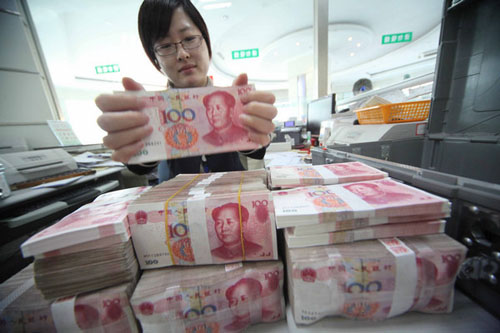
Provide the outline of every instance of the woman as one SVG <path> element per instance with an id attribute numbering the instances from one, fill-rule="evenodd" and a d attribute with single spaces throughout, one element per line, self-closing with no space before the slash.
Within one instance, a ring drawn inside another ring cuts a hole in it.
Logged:
<path id="1" fill-rule="evenodd" d="M 150 60 L 157 69 L 168 77 L 168 87 L 183 88 L 203 87 L 213 85 L 207 74 L 212 53 L 207 27 L 201 15 L 189 0 L 145 0 L 141 6 L 139 13 L 139 32 L 142 44 Z M 144 146 L 142 140 L 152 133 L 153 129 L 148 123 L 148 117 L 139 111 L 146 105 L 135 96 L 121 95 L 101 95 L 96 98 L 96 104 L 104 112 L 97 120 L 100 127 L 108 133 L 103 139 L 104 145 L 114 150 L 112 159 L 125 163 Z M 254 91 L 240 98 L 245 107 L 239 121 L 249 132 L 249 139 L 263 146 L 269 145 L 270 139 L 269 135 L 274 129 L 273 119 L 278 112 L 273 105 L 275 98 L 271 92 Z M 202 156 L 163 161 L 159 168 L 160 182 L 181 173 L 199 173 L 202 163 Z M 244 170 L 237 152 L 208 155 L 203 162 L 204 170 L 213 172 Z M 143 90 L 143 86 L 130 78 L 124 78 L 122 82 L 125 90 Z M 129 169 L 134 172 L 143 174 L 152 170 L 157 163 L 146 165 L 130 165 Z M 252 158 L 262 159 L 265 153 L 265 148 L 242 153 Z M 246 74 L 240 74 L 232 85 L 246 85 L 248 80 Z M 165 170 L 169 170 L 169 176 L 164 176 Z"/>

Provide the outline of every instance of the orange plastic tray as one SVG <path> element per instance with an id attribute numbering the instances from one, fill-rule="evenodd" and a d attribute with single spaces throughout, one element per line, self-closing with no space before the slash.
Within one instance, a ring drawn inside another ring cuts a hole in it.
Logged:
<path id="1" fill-rule="evenodd" d="M 408 122 L 421 121 L 427 119 L 430 111 L 430 100 L 400 103 L 387 104 L 356 110 L 357 117 L 360 124 L 371 124 L 394 123 Z"/>

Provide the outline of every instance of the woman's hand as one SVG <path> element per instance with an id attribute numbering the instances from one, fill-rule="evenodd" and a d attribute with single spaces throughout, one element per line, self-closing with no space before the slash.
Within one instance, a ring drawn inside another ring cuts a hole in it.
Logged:
<path id="1" fill-rule="evenodd" d="M 103 139 L 103 144 L 107 147 L 113 149 L 112 159 L 120 162 L 127 163 L 131 157 L 141 150 L 144 146 L 142 140 L 151 134 L 153 130 L 152 126 L 148 125 L 149 121 L 149 117 L 141 112 L 137 112 L 145 107 L 144 101 L 132 95 L 118 94 L 113 95 L 107 94 L 102 94 L 95 99 L 95 103 L 103 113 L 97 120 L 99 126 L 108 133 Z M 125 90 L 130 91 L 144 90 L 143 86 L 132 79 L 124 77 L 122 81 Z"/>
<path id="2" fill-rule="evenodd" d="M 241 100 L 244 105 L 243 110 L 244 113 L 240 115 L 240 122 L 249 132 L 249 136 L 252 141 L 266 147 L 270 143 L 270 138 L 269 134 L 273 132 L 275 128 L 275 126 L 272 121 L 277 116 L 277 109 L 274 107 L 275 97 L 273 93 L 261 91 L 250 91 L 247 95 L 241 96 Z M 233 86 L 248 85 L 248 78 L 246 74 L 241 74 L 233 81 Z"/>

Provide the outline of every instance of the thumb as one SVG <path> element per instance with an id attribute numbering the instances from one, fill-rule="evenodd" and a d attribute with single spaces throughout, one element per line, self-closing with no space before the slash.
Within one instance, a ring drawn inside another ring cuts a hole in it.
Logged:
<path id="1" fill-rule="evenodd" d="M 126 91 L 132 91 L 145 90 L 143 86 L 142 85 L 131 78 L 127 77 L 123 77 L 122 80 L 123 87 L 124 87 Z"/>
<path id="2" fill-rule="evenodd" d="M 241 73 L 233 82 L 233 86 L 240 86 L 247 85 L 248 83 L 248 77 L 246 73 Z"/>

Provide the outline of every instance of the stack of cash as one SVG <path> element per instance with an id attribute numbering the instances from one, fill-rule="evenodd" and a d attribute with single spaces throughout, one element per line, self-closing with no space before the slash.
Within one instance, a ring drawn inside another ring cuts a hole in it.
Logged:
<path id="1" fill-rule="evenodd" d="M 126 94 L 140 95 L 146 101 L 146 107 L 141 111 L 147 115 L 154 130 L 144 141 L 144 148 L 129 160 L 130 164 L 208 154 L 236 151 L 252 150 L 258 148 L 258 144 L 252 142 L 249 138 L 248 132 L 239 121 L 239 115 L 243 113 L 243 106 L 240 97 L 255 89 L 253 85 L 245 86 L 219 87 L 210 87 L 183 89 L 170 89 L 166 91 L 150 92 L 126 92 Z"/>
<path id="2" fill-rule="evenodd" d="M 450 202 L 446 199 L 436 196 L 410 186 L 386 178 L 382 179 L 343 184 L 323 186 L 314 186 L 283 190 L 273 192 L 277 228 L 286 228 L 285 238 L 289 247 L 302 247 L 342 243 L 370 239 L 389 237 L 431 234 L 444 232 L 445 222 L 442 218 L 450 215 Z"/>
<path id="3" fill-rule="evenodd" d="M 305 247 L 315 245 L 323 245 L 344 243 L 348 243 L 356 241 L 371 239 L 384 238 L 398 236 L 409 236 L 442 233 L 444 232 L 445 220 L 438 220 L 436 221 L 421 221 L 404 223 L 380 225 L 356 229 L 325 233 L 306 235 L 295 235 L 293 230 L 290 228 L 285 229 L 285 236 L 288 246 L 292 248 L 301 247 Z"/>
<path id="4" fill-rule="evenodd" d="M 145 332 L 234 332 L 242 331 L 250 325 L 261 322 L 270 322 L 283 319 L 285 314 L 283 291 L 283 264 L 279 261 L 268 261 L 266 262 L 250 262 L 221 265 L 211 265 L 191 267 L 171 267 L 144 271 L 131 299 L 131 303 L 136 316 Z"/>
<path id="5" fill-rule="evenodd" d="M 0 331 L 5 332 L 122 332 L 138 332 L 136 320 L 129 301 L 135 284 L 131 282 L 113 287 L 58 300 L 52 302 L 45 300 L 40 292 L 35 286 L 35 282 L 33 278 L 33 265 L 31 264 L 5 282 L 0 287 Z"/>
<path id="6" fill-rule="evenodd" d="M 277 259 L 277 249 L 274 210 L 270 191 L 266 187 L 266 170 L 261 170 L 251 171 L 180 175 L 155 187 L 142 195 L 130 204 L 128 218 L 137 258 L 142 269 L 156 268 L 175 265 L 194 265 Z"/>
<path id="7" fill-rule="evenodd" d="M 451 312 L 453 304 L 454 283 L 460 266 L 466 256 L 466 248 L 462 245 L 444 234 L 364 241 L 358 242 L 354 246 L 350 244 L 333 245 L 293 249 L 287 246 L 286 250 L 289 298 L 296 324 L 310 324 L 327 316 L 341 316 L 350 318 L 378 320 L 395 316 L 410 311 L 419 311 L 429 313 L 446 313 Z"/>
<path id="8" fill-rule="evenodd" d="M 348 162 L 344 163 L 339 163 L 320 165 L 275 166 L 269 167 L 270 185 L 271 188 L 290 188 L 315 185 L 329 185 L 379 179 L 387 177 L 387 173 L 381 171 L 377 169 L 360 162 Z"/>
<path id="9" fill-rule="evenodd" d="M 135 280 L 138 274 L 138 268 L 130 238 L 130 232 L 127 221 L 127 208 L 129 203 L 148 188 L 125 190 L 115 194 L 105 194 L 106 198 L 99 198 L 95 201 L 81 207 L 58 222 L 35 235 L 21 245 L 21 249 L 25 257 L 35 256 L 34 269 L 34 278 L 37 286 L 46 299 L 53 299 L 96 290 Z"/>

